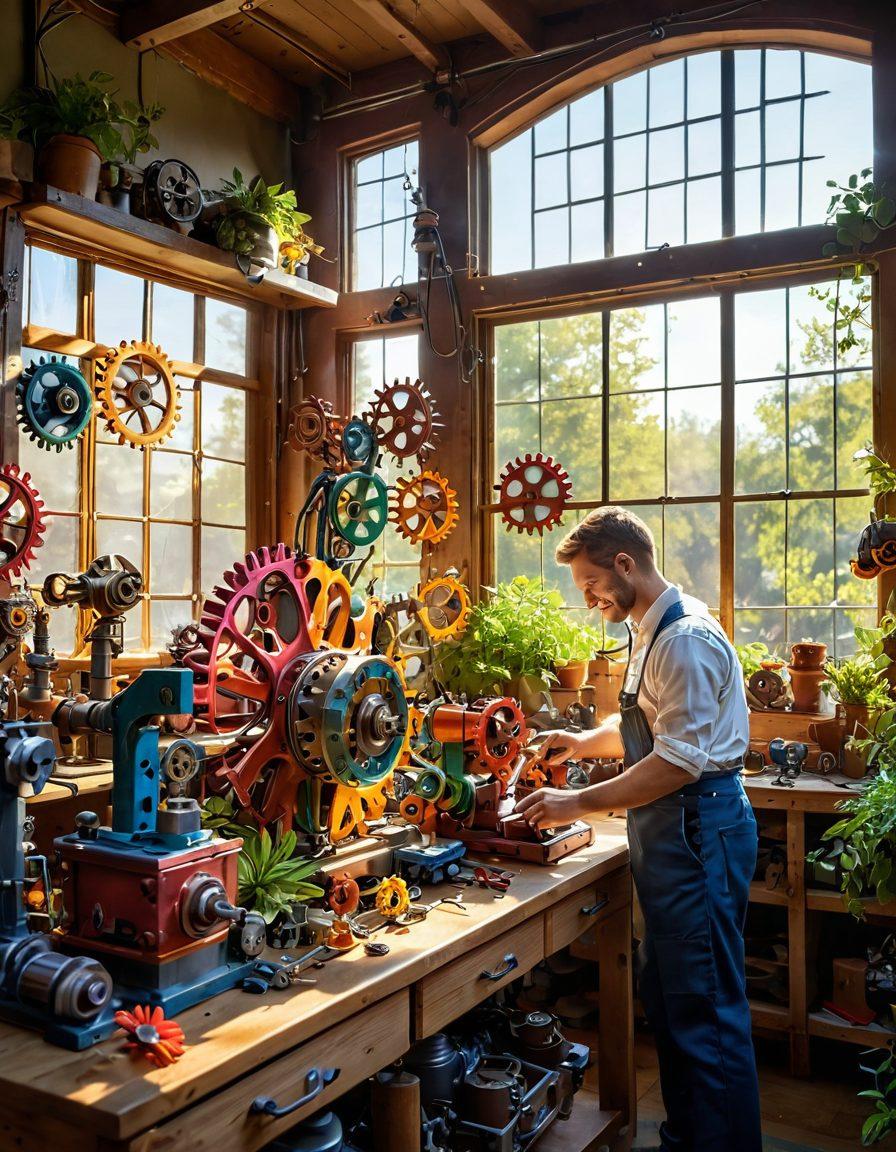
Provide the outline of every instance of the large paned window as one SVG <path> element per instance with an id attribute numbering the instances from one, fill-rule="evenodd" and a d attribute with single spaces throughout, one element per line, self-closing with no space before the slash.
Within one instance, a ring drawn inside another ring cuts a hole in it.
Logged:
<path id="1" fill-rule="evenodd" d="M 397 380 L 416 380 L 419 375 L 419 336 L 415 333 L 408 335 L 362 339 L 352 344 L 351 404 L 353 412 L 361 416 L 373 401 L 375 392 Z M 376 578 L 377 595 L 388 597 L 408 594 L 420 579 L 420 548 L 403 539 L 390 521 L 374 547 L 374 552 L 365 574 Z M 388 453 L 384 453 L 380 473 L 389 485 L 394 483 L 401 469 Z"/>
<path id="2" fill-rule="evenodd" d="M 711 51 L 657 65 L 573 100 L 490 152 L 490 272 L 498 273 L 559 265 L 742 234 L 823 222 L 828 200 L 827 178 L 844 179 L 872 163 L 871 70 L 869 65 L 811 52 L 772 49 Z"/>
<path id="3" fill-rule="evenodd" d="M 806 637 L 825 642 L 839 655 L 849 650 L 854 624 L 874 621 L 874 585 L 851 577 L 848 561 L 869 508 L 861 471 L 851 457 L 872 434 L 871 343 L 862 344 L 844 359 L 837 354 L 833 316 L 806 284 L 728 293 L 495 327 L 494 416 L 495 480 L 507 459 L 538 449 L 557 458 L 569 472 L 577 508 L 564 517 L 568 528 L 591 507 L 613 502 L 633 508 L 653 529 L 664 574 L 717 609 L 733 602 L 733 633 L 738 640 L 761 638 L 780 647 Z M 497 517 L 494 522 L 496 577 L 505 580 L 521 572 L 540 576 L 563 590 L 570 606 L 582 603 L 565 568 L 556 568 L 552 552 L 563 530 L 540 537 L 509 532 Z M 723 457 L 723 411 L 733 420 L 735 447 Z M 734 546 L 726 555 L 720 542 L 733 536 Z"/>
<path id="4" fill-rule="evenodd" d="M 350 186 L 351 262 L 350 290 L 358 291 L 417 281 L 417 258 L 411 247 L 414 232 L 413 219 L 417 210 L 410 199 L 411 190 L 419 184 L 417 140 L 410 140 L 390 148 L 362 156 L 352 161 Z"/>
<path id="5" fill-rule="evenodd" d="M 141 570 L 146 595 L 143 604 L 126 616 L 126 649 L 133 651 L 164 650 L 172 628 L 196 618 L 202 599 L 246 548 L 246 426 L 255 380 L 253 314 L 241 307 L 83 261 L 33 246 L 28 254 L 24 366 L 62 345 L 91 353 L 69 357 L 93 386 L 95 357 L 124 340 L 144 339 L 160 346 L 172 362 L 180 394 L 180 416 L 172 435 L 155 448 L 143 450 L 120 444 L 99 414 L 73 449 L 47 453 L 22 434 L 19 445 L 20 464 L 30 471 L 46 505 L 48 527 L 33 569 L 38 581 L 51 571 L 76 572 L 96 555 L 121 554 Z M 75 614 L 64 610 L 53 613 L 54 643 L 63 654 L 77 647 Z"/>

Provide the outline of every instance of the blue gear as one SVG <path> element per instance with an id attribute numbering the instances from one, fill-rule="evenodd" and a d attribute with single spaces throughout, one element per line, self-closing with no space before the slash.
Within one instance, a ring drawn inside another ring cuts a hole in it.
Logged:
<path id="1" fill-rule="evenodd" d="M 17 385 L 18 413 L 19 423 L 41 447 L 62 451 L 63 447 L 72 447 L 84 430 L 92 414 L 93 402 L 91 391 L 83 374 L 63 357 L 52 356 L 47 360 L 41 356 L 37 365 L 33 362 L 22 374 Z"/>

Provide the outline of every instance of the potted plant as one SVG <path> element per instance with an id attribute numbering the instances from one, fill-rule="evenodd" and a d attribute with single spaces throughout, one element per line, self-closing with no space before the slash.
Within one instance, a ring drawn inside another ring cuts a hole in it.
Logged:
<path id="1" fill-rule="evenodd" d="M 92 199 L 96 196 L 101 164 L 125 153 L 135 133 L 138 111 L 134 104 L 117 102 L 115 90 L 109 90 L 114 77 L 100 71 L 94 71 L 85 79 L 79 75 L 53 82 L 51 87 L 30 87 L 17 89 L 0 107 L 0 134 L 12 138 L 31 141 L 36 153 L 38 178 L 48 185 Z"/>
<path id="2" fill-rule="evenodd" d="M 99 201 L 126 213 L 131 211 L 131 191 L 135 176 L 139 176 L 139 170 L 135 167 L 138 156 L 158 147 L 158 140 L 151 129 L 164 113 L 164 108 L 158 104 L 153 104 L 141 109 L 135 109 L 132 130 L 128 139 L 124 140 L 124 146 L 121 153 L 113 159 L 104 162 L 101 167 Z"/>
<path id="3" fill-rule="evenodd" d="M 258 835 L 245 841 L 238 860 L 238 898 L 240 905 L 258 912 L 270 926 L 279 914 L 290 914 L 292 904 L 324 896 L 323 888 L 308 882 L 308 878 L 319 870 L 319 861 L 294 857 L 297 840 L 294 830 L 286 831 L 275 846 L 266 828 Z"/>
<path id="4" fill-rule="evenodd" d="M 311 217 L 298 211 L 294 190 L 283 190 L 283 183 L 268 186 L 260 175 L 248 185 L 239 169 L 234 168 L 231 179 L 222 183 L 222 212 L 215 225 L 215 241 L 223 250 L 233 252 L 240 268 L 246 275 L 263 275 L 265 271 L 280 265 L 280 246 L 284 242 L 293 240 Z"/>
<path id="5" fill-rule="evenodd" d="M 868 766 L 867 749 L 863 747 L 864 739 L 873 733 L 872 716 L 884 712 L 894 704 L 889 694 L 889 685 L 883 673 L 890 660 L 884 654 L 874 657 L 867 652 L 859 651 L 856 655 L 837 662 L 829 661 L 824 668 L 826 678 L 822 684 L 822 690 L 842 704 L 845 718 L 845 728 L 848 739 L 842 758 L 842 771 L 851 778 L 860 778 L 865 775 Z"/>
<path id="6" fill-rule="evenodd" d="M 324 247 L 315 242 L 312 237 L 305 232 L 303 228 L 299 228 L 295 235 L 283 241 L 279 247 L 281 267 L 290 274 L 303 278 L 307 278 L 311 255 L 322 258 Z"/>
<path id="7" fill-rule="evenodd" d="M 557 621 L 553 630 L 552 639 L 555 646 L 554 671 L 560 688 L 567 690 L 578 690 L 584 685 L 588 677 L 590 661 L 601 648 L 604 638 L 599 630 L 584 624 L 578 624 L 568 620 L 568 614 L 564 614 Z"/>

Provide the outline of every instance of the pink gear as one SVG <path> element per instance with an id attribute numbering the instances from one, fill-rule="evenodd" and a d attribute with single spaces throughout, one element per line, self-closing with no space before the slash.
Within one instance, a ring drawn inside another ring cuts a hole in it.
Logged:
<path id="1" fill-rule="evenodd" d="M 29 567 L 35 551 L 44 543 L 42 538 L 46 526 L 41 514 L 44 505 L 32 483 L 29 472 L 21 473 L 18 464 L 10 463 L 0 467 L 0 579 L 18 575 L 23 568 Z"/>

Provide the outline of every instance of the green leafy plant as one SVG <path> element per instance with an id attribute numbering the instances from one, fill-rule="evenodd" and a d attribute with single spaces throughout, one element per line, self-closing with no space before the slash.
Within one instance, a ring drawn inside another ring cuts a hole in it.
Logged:
<path id="1" fill-rule="evenodd" d="M 273 228 L 281 242 L 290 241 L 302 232 L 302 226 L 312 218 L 298 210 L 295 192 L 290 189 L 284 191 L 282 182 L 268 186 L 260 175 L 248 185 L 239 169 L 234 168 L 231 180 L 223 181 L 221 190 L 226 202 L 227 213 L 219 220 L 216 233 L 219 246 L 225 250 L 248 255 L 256 245 L 258 229 Z"/>
<path id="2" fill-rule="evenodd" d="M 735 645 L 735 650 L 743 672 L 744 678 L 748 679 L 761 669 L 763 663 L 775 659 L 774 655 L 763 641 L 754 641 L 743 645 Z"/>
<path id="3" fill-rule="evenodd" d="M 854 453 L 853 460 L 860 463 L 863 467 L 869 488 L 875 497 L 883 496 L 896 491 L 896 469 L 876 452 L 871 442 L 867 441 L 863 448 Z"/>
<path id="4" fill-rule="evenodd" d="M 256 911 L 270 924 L 280 912 L 289 912 L 291 903 L 322 897 L 324 893 L 322 888 L 306 880 L 319 869 L 319 861 L 294 857 L 297 840 L 295 832 L 289 829 L 274 846 L 266 827 L 259 835 L 245 842 L 238 861 L 238 900 L 241 905 Z"/>
<path id="5" fill-rule="evenodd" d="M 871 628 L 856 626 L 854 630 L 858 651 L 866 654 L 876 661 L 881 660 L 880 669 L 888 667 L 891 661 L 885 651 L 885 643 L 896 635 L 896 615 L 888 611 L 880 620 L 877 627 Z"/>
<path id="6" fill-rule="evenodd" d="M 852 302 L 844 301 L 841 291 L 842 273 L 838 278 L 834 290 L 810 288 L 810 294 L 823 301 L 834 316 L 838 350 L 842 356 L 861 342 L 857 329 L 872 329 L 868 314 L 871 298 L 870 288 L 865 279 L 866 267 L 863 253 L 867 245 L 873 244 L 882 232 L 891 226 L 896 218 L 896 201 L 884 194 L 883 186 L 874 182 L 871 168 L 865 168 L 858 174 L 851 174 L 844 186 L 834 179 L 826 182 L 832 193 L 826 221 L 836 227 L 836 239 L 825 244 L 822 249 L 823 255 L 833 257 L 848 254 L 853 260 L 851 280 L 852 288 Z"/>
<path id="7" fill-rule="evenodd" d="M 882 672 L 890 663 L 889 658 L 882 652 L 876 657 L 865 651 L 859 651 L 856 655 L 837 662 L 831 661 L 826 663 L 824 669 L 826 677 L 822 684 L 822 690 L 845 705 L 863 705 L 872 710 L 883 710 L 893 703 L 889 694 L 889 686 Z"/>
<path id="8" fill-rule="evenodd" d="M 201 809 L 201 824 L 203 828 L 212 831 L 217 835 L 226 838 L 242 837 L 248 839 L 260 835 L 257 825 L 240 822 L 248 818 L 245 813 L 236 808 L 229 796 L 210 795 L 204 802 Z"/>
<path id="9" fill-rule="evenodd" d="M 453 691 L 473 696 L 505 691 L 509 681 L 528 676 L 550 682 L 554 680 L 552 669 L 556 664 L 590 658 L 601 646 L 601 634 L 598 630 L 570 622 L 561 592 L 544 588 L 542 581 L 520 576 L 510 582 L 487 589 L 488 597 L 474 606 L 467 629 L 459 639 L 441 645 L 438 654 L 440 679 Z"/>
<path id="10" fill-rule="evenodd" d="M 864 1120 L 861 1137 L 862 1147 L 868 1147 L 879 1142 L 886 1135 L 896 1130 L 896 1062 L 892 1046 L 885 1053 L 882 1062 L 875 1067 L 870 1067 L 862 1063 L 862 1070 L 870 1073 L 874 1076 L 875 1087 L 858 1093 L 858 1097 L 875 1100 L 874 1111 Z M 863 1057 L 873 1055 L 875 1050 L 862 1053 Z"/>
<path id="11" fill-rule="evenodd" d="M 29 141 L 39 151 L 53 136 L 63 134 L 84 137 L 92 141 L 105 161 L 126 160 L 132 163 L 138 153 L 158 145 L 150 129 L 164 112 L 159 105 L 143 110 L 131 101 L 117 101 L 117 90 L 109 88 L 115 82 L 113 76 L 101 71 L 94 71 L 85 79 L 79 75 L 52 82 L 52 87 L 26 87 L 14 91 L 0 107 L 0 136 Z"/>

